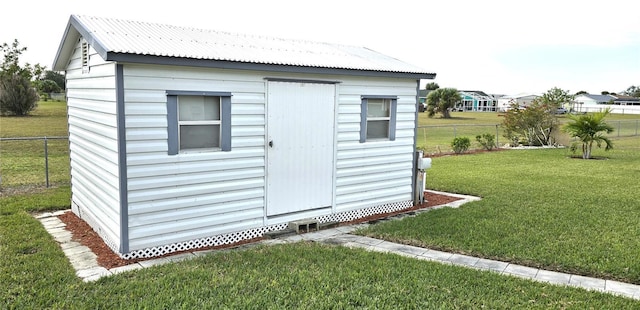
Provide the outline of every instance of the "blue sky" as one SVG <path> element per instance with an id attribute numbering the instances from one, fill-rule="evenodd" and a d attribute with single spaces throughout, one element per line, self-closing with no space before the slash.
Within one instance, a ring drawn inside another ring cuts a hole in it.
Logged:
<path id="1" fill-rule="evenodd" d="M 640 2 L 627 0 L 589 1 L 559 0 L 515 1 L 489 0 L 479 1 L 465 0 L 431 1 L 402 0 L 386 1 L 339 0 L 309 1 L 295 0 L 175 1 L 71 0 L 55 1 L 34 0 L 11 2 L 11 12 L 0 19 L 0 43 L 11 42 L 15 39 L 28 48 L 21 60 L 44 65 L 50 68 L 70 15 L 77 14 L 173 24 L 183 26 L 278 37 L 364 46 L 421 67 L 437 74 L 435 81 L 442 87 L 453 87 L 462 90 L 477 90 L 500 94 L 537 93 L 556 87 L 575 92 L 582 90 L 592 93 L 604 91 L 619 92 L 632 85 L 640 85 Z"/>

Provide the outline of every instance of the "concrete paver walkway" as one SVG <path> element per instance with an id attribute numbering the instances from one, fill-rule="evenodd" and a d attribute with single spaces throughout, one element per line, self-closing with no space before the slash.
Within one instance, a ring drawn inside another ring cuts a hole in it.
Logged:
<path id="1" fill-rule="evenodd" d="M 475 269 L 542 282 L 577 287 L 604 292 L 640 300 L 640 285 L 626 283 L 551 271 L 497 261 L 400 244 L 358 235 L 350 233 L 369 224 L 358 224 L 356 225 L 344 226 L 308 233 L 261 241 L 255 244 L 276 244 L 306 241 L 311 241 L 339 245 L 352 248 L 362 248 L 367 250 L 402 255 L 416 259 L 432 261 Z M 71 240 L 71 233 L 64 229 L 65 224 L 60 221 L 57 216 L 68 211 L 61 211 L 53 213 L 47 213 L 36 216 L 53 236 L 69 259 L 76 271 L 76 275 L 86 282 L 94 281 L 102 277 L 161 264 L 179 261 L 211 253 L 217 250 L 197 251 L 144 261 L 121 267 L 107 269 L 98 265 L 96 257 L 89 248 Z M 466 202 L 480 199 L 476 197 L 459 195 L 463 200 L 438 207 L 458 207 Z M 420 210 L 424 213 L 434 208 Z"/>
<path id="2" fill-rule="evenodd" d="M 340 245 L 353 248 L 361 248 L 373 251 L 388 253 L 393 253 L 417 259 L 433 261 L 481 270 L 543 282 L 560 285 L 574 286 L 628 297 L 640 300 L 640 286 L 611 280 L 607 280 L 551 271 L 498 261 L 451 253 L 395 243 L 363 236 L 359 236 L 348 234 L 360 226 L 354 226 L 342 227 L 279 239 L 270 240 L 264 242 L 271 243 L 296 242 L 302 240 L 306 240 Z"/>

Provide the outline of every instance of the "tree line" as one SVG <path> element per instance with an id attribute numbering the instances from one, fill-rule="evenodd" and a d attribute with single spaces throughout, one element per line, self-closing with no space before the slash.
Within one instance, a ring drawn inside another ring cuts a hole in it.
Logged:
<path id="1" fill-rule="evenodd" d="M 21 46 L 16 38 L 11 44 L 3 43 L 0 47 L 0 49 L 4 55 L 0 68 L 0 115 L 8 115 L 23 116 L 27 115 L 36 108 L 39 100 L 48 100 L 51 93 L 62 92 L 65 88 L 65 79 L 63 75 L 54 71 L 46 70 L 47 68 L 38 64 L 32 65 L 28 63 L 24 65 L 20 65 L 20 56 L 28 49 Z"/>

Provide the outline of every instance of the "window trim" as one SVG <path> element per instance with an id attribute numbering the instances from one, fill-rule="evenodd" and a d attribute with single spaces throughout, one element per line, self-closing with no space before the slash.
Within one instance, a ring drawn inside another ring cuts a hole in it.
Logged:
<path id="1" fill-rule="evenodd" d="M 369 120 L 377 120 L 375 119 L 370 119 L 367 117 L 368 107 L 368 99 L 385 99 L 390 100 L 389 123 L 389 130 L 387 139 L 375 139 L 371 141 L 385 141 L 383 140 L 395 141 L 396 126 L 397 102 L 397 96 L 379 95 L 362 95 L 361 98 L 361 108 L 360 139 L 360 143 L 363 143 L 367 142 L 367 124 Z"/>
<path id="2" fill-rule="evenodd" d="M 216 97 L 220 97 L 220 150 L 226 152 L 231 151 L 231 92 L 192 91 L 174 90 L 166 90 L 167 100 L 167 119 L 168 141 L 168 155 L 176 155 L 180 153 L 179 140 L 178 100 L 178 96 L 193 96 Z"/>

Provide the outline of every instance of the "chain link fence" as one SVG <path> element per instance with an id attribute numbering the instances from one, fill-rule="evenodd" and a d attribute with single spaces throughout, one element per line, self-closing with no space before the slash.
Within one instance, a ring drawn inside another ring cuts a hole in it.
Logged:
<path id="1" fill-rule="evenodd" d="M 56 136 L 51 137 L 24 137 L 0 138 L 0 190 L 8 188 L 42 186 L 48 187 L 69 184 L 70 177 L 69 158 L 69 148 L 68 137 Z"/>

